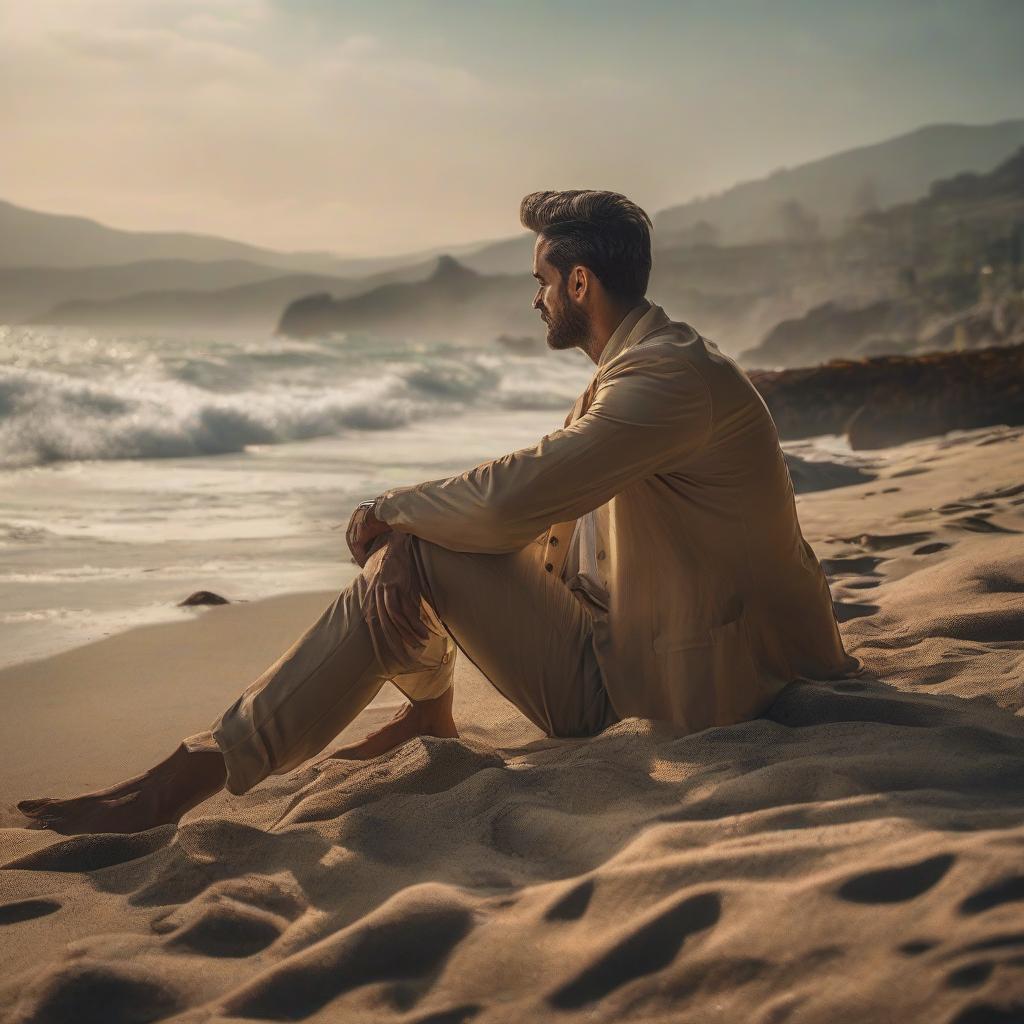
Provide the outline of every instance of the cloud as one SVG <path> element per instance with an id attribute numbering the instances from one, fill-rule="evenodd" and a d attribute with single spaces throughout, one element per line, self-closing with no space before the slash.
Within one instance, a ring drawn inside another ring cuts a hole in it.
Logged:
<path id="1" fill-rule="evenodd" d="M 907 57 L 906 42 L 921 18 L 844 7 L 840 18 L 826 4 L 814 16 L 742 2 L 728 15 L 717 4 L 651 5 L 651 20 L 615 3 L 564 5 L 564 17 L 539 19 L 501 5 L 311 0 L 0 0 L 0 116 L 5 127 L 0 196 L 26 205 L 89 215 L 123 227 L 204 230 L 285 247 L 336 247 L 351 252 L 397 251 L 516 232 L 518 197 L 537 188 L 606 187 L 624 191 L 651 208 L 724 187 L 732 181 L 907 129 L 927 119 L 1013 116 L 1016 52 L 1001 63 L 976 60 L 978 41 L 1019 36 L 976 18 L 969 25 L 976 45 Z"/>
<path id="2" fill-rule="evenodd" d="M 82 212 L 125 226 L 205 229 L 297 246 L 383 247 L 398 236 L 415 249 L 436 231 L 437 204 L 424 203 L 428 194 L 458 190 L 468 162 L 460 144 L 468 126 L 485 127 L 489 109 L 501 102 L 496 89 L 466 68 L 402 51 L 378 35 L 357 30 L 288 48 L 289 25 L 279 11 L 254 0 L 222 0 L 212 3 L 100 0 L 86 5 L 74 1 L 19 9 L 3 44 L 5 74 L 22 82 L 12 112 L 4 187 L 17 200 L 26 187 L 36 206 Z M 49 175 L 59 187 L 39 188 L 39 167 L 75 166 L 75 175 Z M 486 215 L 478 208 L 479 230 L 487 234 Z"/>

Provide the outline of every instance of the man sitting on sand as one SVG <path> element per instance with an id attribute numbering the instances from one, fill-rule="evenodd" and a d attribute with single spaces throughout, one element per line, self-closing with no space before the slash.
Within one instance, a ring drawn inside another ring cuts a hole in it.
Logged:
<path id="1" fill-rule="evenodd" d="M 535 300 L 552 349 L 581 348 L 598 368 L 561 428 L 526 447 L 454 476 L 388 491 L 355 509 L 348 527 L 348 546 L 362 571 L 304 634 L 205 731 L 185 739 L 170 757 L 145 773 L 112 788 L 67 800 L 25 800 L 17 806 L 37 824 L 63 832 L 133 832 L 171 822 L 223 788 L 242 795 L 269 775 L 287 772 L 323 750 L 390 679 L 410 701 L 385 727 L 332 757 L 362 759 L 379 756 L 417 735 L 456 737 L 451 686 L 458 647 L 503 695 L 552 738 L 591 736 L 629 715 L 666 721 L 687 732 L 744 721 L 762 713 L 786 684 L 799 676 L 835 679 L 860 667 L 843 649 L 826 577 L 799 527 L 791 481 L 770 413 L 742 370 L 688 324 L 672 321 L 645 297 L 651 266 L 650 218 L 622 194 L 599 191 L 536 192 L 523 198 L 520 220 L 537 235 L 534 253 Z"/>

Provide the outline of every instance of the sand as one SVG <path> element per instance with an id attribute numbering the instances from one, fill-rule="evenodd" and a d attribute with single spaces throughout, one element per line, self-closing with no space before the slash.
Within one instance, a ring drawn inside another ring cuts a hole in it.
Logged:
<path id="1" fill-rule="evenodd" d="M 830 575 L 848 648 L 866 662 L 861 679 L 792 684 L 763 719 L 685 737 L 641 719 L 626 720 L 593 740 L 548 741 L 490 689 L 463 657 L 457 673 L 459 740 L 418 740 L 375 762 L 310 763 L 239 798 L 221 795 L 189 813 L 180 825 L 133 836 L 66 837 L 19 828 L 15 799 L 109 784 L 169 752 L 181 736 L 204 726 L 331 598 L 321 593 L 198 611 L 194 622 L 148 627 L 0 674 L 3 704 L 0 854 L 0 1017 L 10 1022 L 281 1020 L 452 1024 L 501 1021 L 946 1022 L 988 1024 L 1024 1019 L 1024 431 L 996 428 L 879 451 L 872 481 L 800 496 L 800 521 Z M 338 741 L 365 731 L 388 712 L 373 708 Z"/>

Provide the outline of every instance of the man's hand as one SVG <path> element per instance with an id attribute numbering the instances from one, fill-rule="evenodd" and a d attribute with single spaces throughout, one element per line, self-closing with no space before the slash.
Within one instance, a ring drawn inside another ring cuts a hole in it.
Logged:
<path id="1" fill-rule="evenodd" d="M 347 544 L 354 560 L 361 568 L 365 566 L 375 539 L 390 531 L 391 527 L 374 516 L 372 512 L 376 499 L 371 499 L 358 504 L 350 517 L 346 535 Z"/>
<path id="2" fill-rule="evenodd" d="M 383 543 L 374 549 L 368 561 L 369 571 L 369 584 L 363 604 L 363 617 L 398 657 L 402 657 L 403 648 L 420 649 L 430 640 L 430 634 L 420 615 L 421 590 L 411 549 L 412 539 L 410 535 L 394 531 Z"/>

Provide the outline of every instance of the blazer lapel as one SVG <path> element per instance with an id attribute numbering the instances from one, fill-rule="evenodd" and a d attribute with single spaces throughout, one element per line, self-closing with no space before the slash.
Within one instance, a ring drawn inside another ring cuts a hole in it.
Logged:
<path id="1" fill-rule="evenodd" d="M 651 331 L 670 321 L 661 307 L 648 303 L 643 310 L 637 309 L 623 331 L 617 331 L 610 340 L 598 364 L 598 369 L 585 391 L 579 396 L 564 422 L 564 427 L 568 427 L 587 412 L 598 387 L 601 376 L 601 368 L 610 358 L 634 344 Z M 544 549 L 544 569 L 557 577 L 561 576 L 568 555 L 570 542 L 577 523 L 576 519 L 551 525 L 543 539 Z"/>

